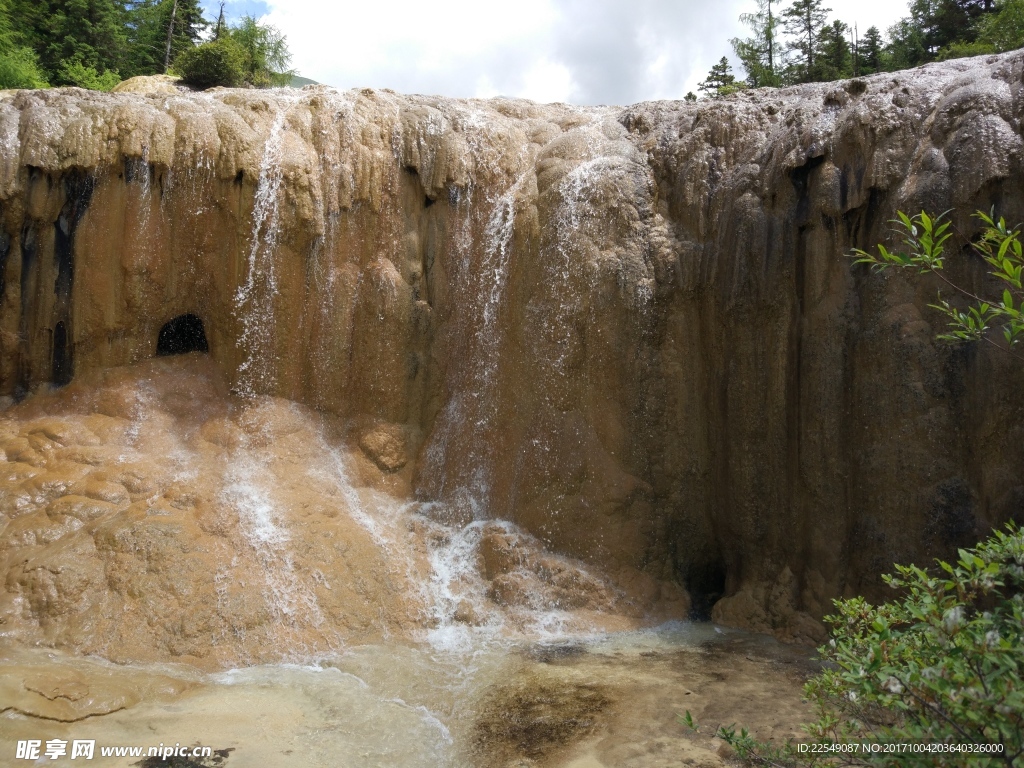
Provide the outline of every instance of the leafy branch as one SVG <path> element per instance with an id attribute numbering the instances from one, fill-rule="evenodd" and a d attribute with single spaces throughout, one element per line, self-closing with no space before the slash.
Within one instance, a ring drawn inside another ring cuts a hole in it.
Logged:
<path id="1" fill-rule="evenodd" d="M 868 264 L 874 272 L 890 268 L 911 269 L 920 274 L 934 274 L 962 298 L 970 301 L 966 309 L 953 304 L 939 293 L 936 303 L 928 305 L 947 317 L 947 331 L 937 337 L 952 342 L 984 341 L 1022 360 L 1024 356 L 1016 351 L 1024 335 L 1024 289 L 1021 284 L 1024 267 L 1020 227 L 1009 228 L 1004 219 L 979 211 L 973 215 L 984 225 L 980 237 L 970 243 L 971 247 L 989 266 L 989 274 L 1003 282 L 1002 294 L 997 296 L 981 296 L 952 281 L 944 273 L 946 244 L 952 236 L 950 221 L 944 220 L 949 211 L 933 217 L 923 211 L 912 217 L 901 211 L 892 222 L 900 244 L 900 249 L 890 250 L 883 244 L 877 245 L 875 254 L 859 249 L 853 249 L 850 254 L 857 264 Z M 999 331 L 1005 346 L 992 340 L 990 331 Z"/>

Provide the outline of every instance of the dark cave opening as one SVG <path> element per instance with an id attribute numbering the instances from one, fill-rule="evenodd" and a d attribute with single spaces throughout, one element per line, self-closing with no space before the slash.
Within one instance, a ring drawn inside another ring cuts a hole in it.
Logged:
<path id="1" fill-rule="evenodd" d="M 685 577 L 685 583 L 691 597 L 690 618 L 696 620 L 710 620 L 712 609 L 716 602 L 724 596 L 725 592 L 727 573 L 724 563 L 716 560 L 703 563 L 699 566 L 688 568 Z"/>
<path id="2" fill-rule="evenodd" d="M 163 325 L 158 334 L 157 347 L 157 356 L 163 356 L 185 354 L 192 352 L 199 352 L 206 353 L 210 350 L 202 320 L 194 314 L 189 313 L 174 318 Z"/>

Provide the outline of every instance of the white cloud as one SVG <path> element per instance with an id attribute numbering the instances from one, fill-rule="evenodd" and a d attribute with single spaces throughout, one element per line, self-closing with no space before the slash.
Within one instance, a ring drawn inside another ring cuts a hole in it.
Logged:
<path id="1" fill-rule="evenodd" d="M 520 86 L 514 95 L 523 96 L 539 102 L 564 102 L 571 103 L 579 88 L 574 81 L 572 72 L 569 67 L 562 63 L 544 58 L 537 61 L 523 75 Z"/>
<path id="2" fill-rule="evenodd" d="M 733 54 L 728 39 L 746 34 L 737 17 L 754 8 L 753 0 L 621 0 L 519 0 L 515 3 L 472 0 L 390 0 L 386 2 L 330 3 L 319 0 L 266 0 L 270 12 L 264 18 L 286 34 L 296 68 L 305 76 L 340 88 L 363 87 L 390 88 L 403 92 L 466 96 L 511 95 L 542 101 L 626 104 L 648 99 L 679 98 L 697 85 L 720 56 Z M 869 0 L 832 0 L 833 17 L 857 24 L 862 32 L 873 23 L 883 29 L 907 13 L 905 4 Z"/>

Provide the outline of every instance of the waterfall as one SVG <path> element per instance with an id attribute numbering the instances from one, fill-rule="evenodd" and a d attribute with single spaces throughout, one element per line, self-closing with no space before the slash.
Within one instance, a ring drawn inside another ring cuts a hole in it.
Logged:
<path id="1" fill-rule="evenodd" d="M 519 196 L 535 172 L 530 162 L 529 167 L 494 201 L 490 201 L 490 211 L 484 227 L 484 243 L 479 264 L 473 264 L 474 243 L 470 240 L 471 222 L 464 221 L 454 239 L 461 255 L 462 296 L 466 298 L 467 317 L 462 320 L 459 343 L 463 351 L 450 378 L 458 383 L 438 418 L 425 454 L 425 475 L 430 478 L 437 498 L 470 506 L 475 518 L 491 517 L 491 446 L 489 440 L 498 408 L 497 384 L 502 340 L 499 322 L 513 256 L 512 240 L 515 230 L 516 207 Z M 461 472 L 453 487 L 449 483 L 451 469 L 449 452 L 456 443 L 465 455 L 465 464 L 472 468 L 468 477 Z M 468 195 L 458 205 L 466 207 L 465 219 L 471 216 L 472 196 Z"/>
<path id="2" fill-rule="evenodd" d="M 285 124 L 289 110 L 300 96 L 276 93 L 276 114 L 265 143 L 255 194 L 246 278 L 234 295 L 234 312 L 242 328 L 237 342 L 244 355 L 237 372 L 237 391 L 246 396 L 271 392 L 276 384 L 275 363 L 275 329 L 274 304 L 278 291 L 275 250 L 279 233 L 279 198 L 283 180 L 282 151 Z"/>

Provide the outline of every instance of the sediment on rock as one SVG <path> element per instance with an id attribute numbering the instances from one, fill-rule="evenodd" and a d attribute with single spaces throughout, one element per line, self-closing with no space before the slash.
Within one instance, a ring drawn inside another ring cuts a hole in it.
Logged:
<path id="1" fill-rule="evenodd" d="M 832 596 L 884 594 L 877 575 L 899 561 L 927 562 L 975 540 L 994 524 L 1023 513 L 1021 371 L 983 348 L 952 348 L 933 340 L 943 321 L 928 309 L 938 285 L 852 267 L 846 251 L 885 240 L 895 210 L 947 210 L 960 232 L 972 234 L 971 211 L 993 207 L 1011 222 L 1024 220 L 1021 184 L 1022 53 L 949 62 L 843 82 L 744 92 L 724 99 L 585 109 L 505 99 L 463 101 L 370 91 L 220 91 L 213 94 L 101 94 L 69 89 L 6 94 L 0 110 L 0 395 L 14 396 L 157 355 L 161 330 L 178 317 L 201 320 L 209 357 L 239 394 L 287 398 L 354 424 L 366 459 L 384 474 L 407 473 L 417 499 L 517 523 L 553 549 L 584 558 L 652 600 L 685 584 L 698 608 L 718 620 L 814 641 Z M 984 269 L 966 257 L 951 265 L 963 279 L 980 286 Z"/>

